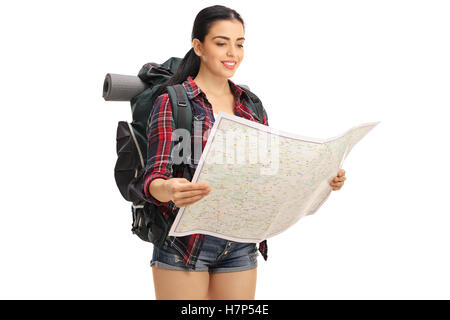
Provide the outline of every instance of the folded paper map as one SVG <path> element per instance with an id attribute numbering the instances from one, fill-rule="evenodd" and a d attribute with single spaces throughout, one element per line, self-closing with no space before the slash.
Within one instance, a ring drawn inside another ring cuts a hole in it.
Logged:
<path id="1" fill-rule="evenodd" d="M 378 122 L 365 123 L 350 129 L 341 135 L 330 139 L 316 139 L 285 132 L 228 113 L 220 112 L 215 121 L 191 182 L 206 182 L 211 188 L 210 194 L 190 206 L 180 207 L 169 233 L 170 236 L 183 236 L 195 233 L 206 234 L 233 241 L 257 243 L 281 233 L 293 225 L 303 216 L 315 213 L 333 191 L 329 183 L 337 174 L 349 152 Z"/>

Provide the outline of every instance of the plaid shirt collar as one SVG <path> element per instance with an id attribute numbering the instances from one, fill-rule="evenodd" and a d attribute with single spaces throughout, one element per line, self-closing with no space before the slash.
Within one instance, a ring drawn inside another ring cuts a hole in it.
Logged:
<path id="1" fill-rule="evenodd" d="M 200 95 L 203 95 L 203 99 L 206 95 L 197 85 L 194 80 L 192 76 L 188 76 L 187 81 L 186 79 L 183 83 L 184 88 L 185 87 L 188 98 L 192 100 L 193 99 Z M 248 98 L 247 91 L 243 90 L 237 85 L 232 81 L 228 78 L 228 82 L 231 90 L 236 99 L 241 99 L 242 94 L 244 98 Z"/>

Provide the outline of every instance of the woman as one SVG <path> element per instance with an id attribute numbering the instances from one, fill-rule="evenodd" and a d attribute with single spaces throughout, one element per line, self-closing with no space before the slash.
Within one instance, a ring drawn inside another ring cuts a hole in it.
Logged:
<path id="1" fill-rule="evenodd" d="M 244 22 L 236 11 L 220 5 L 216 5 L 200 10 L 194 22 L 192 37 L 192 47 L 181 62 L 176 72 L 158 91 L 151 115 L 148 133 L 148 151 L 144 190 L 147 199 L 161 207 L 164 219 L 173 214 L 176 207 L 188 206 L 202 199 L 212 190 L 206 183 L 193 183 L 182 177 L 182 171 L 175 169 L 171 159 L 172 146 L 171 135 L 175 126 L 172 116 L 172 106 L 166 89 L 167 85 L 182 84 L 192 105 L 194 121 L 200 121 L 202 125 L 191 137 L 193 144 L 200 137 L 203 149 L 207 140 L 207 135 L 214 122 L 214 114 L 222 111 L 254 121 L 258 121 L 247 105 L 248 97 L 245 91 L 237 86 L 228 78 L 232 77 L 244 58 Z M 162 248 L 153 247 L 152 268 L 156 299 L 254 299 L 256 287 L 258 249 L 256 244 L 235 242 L 203 234 L 195 234 L 182 237 L 167 237 Z M 343 169 L 330 184 L 335 191 L 341 187 L 345 179 Z M 267 246 L 265 240 L 259 244 L 259 250 L 267 261 Z M 194 173 L 198 159 L 191 159 L 190 167 Z M 263 111 L 263 123 L 268 126 L 267 113 Z"/>

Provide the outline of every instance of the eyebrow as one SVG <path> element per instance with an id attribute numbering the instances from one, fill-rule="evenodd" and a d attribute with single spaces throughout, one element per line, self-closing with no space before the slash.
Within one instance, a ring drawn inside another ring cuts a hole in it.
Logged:
<path id="1" fill-rule="evenodd" d="M 216 36 L 212 38 L 213 40 L 217 38 L 222 38 L 226 40 L 230 40 L 230 38 L 225 36 Z M 236 40 L 245 40 L 245 38 L 243 37 L 239 37 L 241 38 L 237 38 Z"/>

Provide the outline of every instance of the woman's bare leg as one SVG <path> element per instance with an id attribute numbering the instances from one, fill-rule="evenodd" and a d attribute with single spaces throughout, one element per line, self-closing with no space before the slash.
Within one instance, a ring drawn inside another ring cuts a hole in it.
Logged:
<path id="1" fill-rule="evenodd" d="M 250 270 L 234 272 L 210 274 L 209 289 L 209 298 L 212 300 L 228 300 L 239 299 L 254 300 L 255 296 L 257 275 L 257 268 L 255 268 Z"/>
<path id="2" fill-rule="evenodd" d="M 157 300 L 190 300 L 188 299 L 197 300 L 207 300 L 208 298 L 209 275 L 208 271 L 196 272 L 198 271 L 184 271 L 164 269 L 153 266 L 152 269 L 155 292 L 155 296 Z"/>

